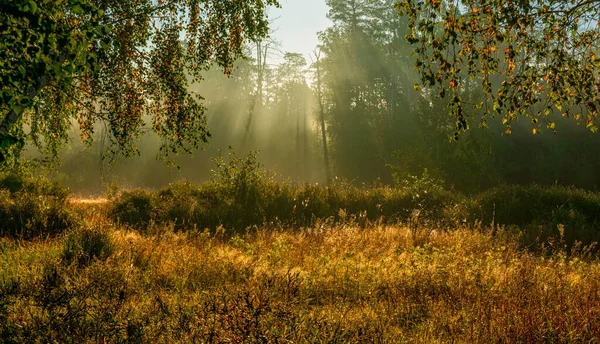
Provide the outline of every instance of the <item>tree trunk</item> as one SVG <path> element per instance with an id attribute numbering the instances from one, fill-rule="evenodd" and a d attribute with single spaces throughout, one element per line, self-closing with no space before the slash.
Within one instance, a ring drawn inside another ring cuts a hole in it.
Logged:
<path id="1" fill-rule="evenodd" d="M 331 181 L 330 169 L 329 164 L 329 155 L 328 150 L 326 129 L 325 122 L 325 117 L 323 101 L 322 96 L 321 71 L 320 60 L 320 52 L 318 53 L 315 52 L 315 54 L 317 65 L 317 88 L 319 105 L 320 115 L 320 120 L 321 132 L 323 148 L 324 160 L 327 185 L 329 185 Z"/>
<path id="2" fill-rule="evenodd" d="M 267 52 L 268 50 L 268 45 L 265 44 L 264 47 L 262 42 L 256 42 L 257 70 L 257 91 L 252 102 L 250 106 L 243 139 L 242 142 L 242 151 L 246 148 L 251 131 L 254 114 L 258 112 L 262 109 L 263 102 L 263 93 L 264 71 L 266 63 Z"/>

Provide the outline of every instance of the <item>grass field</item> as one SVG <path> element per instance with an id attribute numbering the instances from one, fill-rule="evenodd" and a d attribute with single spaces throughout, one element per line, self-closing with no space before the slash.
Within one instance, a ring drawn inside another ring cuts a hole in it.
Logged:
<path id="1" fill-rule="evenodd" d="M 576 342 L 597 343 L 600 337 L 600 262 L 592 251 L 579 245 L 566 246 L 557 238 L 534 252 L 523 247 L 519 235 L 500 228 L 421 228 L 423 235 L 415 235 L 415 227 L 372 222 L 360 223 L 354 218 L 344 221 L 318 221 L 311 227 L 259 226 L 244 233 L 227 233 L 225 229 L 178 231 L 174 225 L 153 224 L 134 230 L 109 219 L 109 203 L 99 200 L 70 202 L 75 211 L 83 215 L 83 224 L 54 237 L 26 241 L 7 237 L 0 239 L 0 342 L 10 343 L 33 342 L 82 343 L 86 342 L 231 343 L 522 343 Z"/>

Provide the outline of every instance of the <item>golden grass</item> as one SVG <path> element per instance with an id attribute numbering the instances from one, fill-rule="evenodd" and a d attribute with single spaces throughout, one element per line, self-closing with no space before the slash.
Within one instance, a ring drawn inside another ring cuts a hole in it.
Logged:
<path id="1" fill-rule="evenodd" d="M 154 227 L 142 232 L 116 227 L 102 215 L 103 204 L 92 203 L 80 205 L 87 209 L 87 226 L 108 233 L 113 248 L 110 257 L 82 265 L 66 262 L 61 253 L 67 237 L 38 242 L 0 241 L 0 325 L 0 338 L 18 341 L 67 342 L 262 342 L 273 343 L 331 342 L 344 343 L 365 342 L 390 343 L 597 342 L 600 337 L 600 262 L 584 250 L 566 252 L 558 245 L 545 256 L 518 249 L 518 240 L 507 233 L 470 230 L 434 231 L 425 242 L 414 243 L 409 229 L 399 226 L 371 226 L 365 229 L 352 224 L 296 230 L 266 228 L 233 237 L 199 231 L 175 232 L 170 227 Z"/>
<path id="2" fill-rule="evenodd" d="M 108 203 L 108 199 L 100 197 L 96 198 L 75 197 L 69 199 L 69 203 L 75 205 L 102 205 Z"/>

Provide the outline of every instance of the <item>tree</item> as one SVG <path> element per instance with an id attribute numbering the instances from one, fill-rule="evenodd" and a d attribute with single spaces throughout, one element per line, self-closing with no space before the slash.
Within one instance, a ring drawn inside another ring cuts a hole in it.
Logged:
<path id="1" fill-rule="evenodd" d="M 245 149 L 249 139 L 255 115 L 260 113 L 264 110 L 263 106 L 265 101 L 265 89 L 268 88 L 268 78 L 271 71 L 268 63 L 268 58 L 270 58 L 272 51 L 277 50 L 280 43 L 271 38 L 264 40 L 258 40 L 255 42 L 256 58 L 255 62 L 256 76 L 256 91 L 252 100 L 252 104 L 248 110 L 246 128 L 242 142 L 242 150 Z"/>
<path id="2" fill-rule="evenodd" d="M 320 62 L 322 85 L 322 99 L 327 119 L 327 129 L 330 157 L 339 174 L 354 179 L 369 180 L 388 177 L 387 169 L 377 169 L 372 166 L 384 166 L 390 154 L 409 139 L 405 134 L 413 132 L 408 125 L 413 115 L 409 110 L 410 90 L 414 81 L 409 81 L 410 76 L 406 58 L 408 50 L 403 35 L 401 20 L 394 9 L 391 0 L 328 0 L 329 11 L 328 16 L 334 25 L 320 33 L 320 50 L 324 53 Z"/>
<path id="3" fill-rule="evenodd" d="M 465 114 L 463 95 L 469 79 L 479 82 L 485 94 L 485 100 L 477 105 L 481 112 L 481 124 L 486 126 L 488 117 L 501 116 L 507 134 L 511 133 L 511 123 L 521 117 L 530 118 L 534 135 L 544 127 L 555 130 L 555 116 L 572 117 L 594 132 L 598 130 L 598 112 L 600 108 L 600 59 L 596 56 L 600 34 L 600 0 L 432 0 L 428 1 L 412 0 L 400 0 L 396 4 L 400 14 L 407 17 L 409 31 L 405 38 L 415 47 L 416 63 L 423 85 L 437 91 L 441 97 L 449 96 L 451 112 L 456 119 L 456 136 L 469 127 L 468 118 Z"/>
<path id="4" fill-rule="evenodd" d="M 330 185 L 331 181 L 331 177 L 329 157 L 328 147 L 327 140 L 327 133 L 325 121 L 325 111 L 323 102 L 323 98 L 321 72 L 321 51 L 316 49 L 313 53 L 316 61 L 313 61 L 313 65 L 316 70 L 316 91 L 318 100 L 319 110 L 319 121 L 321 133 L 321 141 L 323 150 L 324 164 L 326 180 L 327 185 Z"/>
<path id="5" fill-rule="evenodd" d="M 188 84 L 201 80 L 201 72 L 217 63 L 227 75 L 232 72 L 233 62 L 242 55 L 242 49 L 247 40 L 257 40 L 268 35 L 265 6 L 278 6 L 277 0 L 247 0 L 241 1 L 201 0 L 0 0 L 0 127 L 0 162 L 16 156 L 27 138 L 40 148 L 55 154 L 65 140 L 73 122 L 78 123 L 82 139 L 90 142 L 95 129 L 99 123 L 106 126 L 115 151 L 129 154 L 136 151 L 135 141 L 145 128 L 144 117 L 150 118 L 151 129 L 158 133 L 162 141 L 161 151 L 165 155 L 198 147 L 209 139 L 201 97 L 188 91 Z"/>
<path id="6" fill-rule="evenodd" d="M 295 118 L 295 153 L 296 169 L 303 176 L 307 163 L 308 146 L 307 129 L 307 106 L 310 95 L 310 90 L 306 82 L 305 67 L 307 64 L 306 60 L 301 53 L 286 52 L 283 57 L 283 61 L 277 68 L 277 74 L 279 94 L 277 97 L 284 110 L 282 116 L 285 121 L 289 122 Z"/>

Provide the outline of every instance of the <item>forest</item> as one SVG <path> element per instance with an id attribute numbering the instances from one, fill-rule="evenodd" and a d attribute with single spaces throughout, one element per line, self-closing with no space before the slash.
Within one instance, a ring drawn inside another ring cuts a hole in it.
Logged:
<path id="1" fill-rule="evenodd" d="M 217 66 L 204 73 L 202 82 L 191 85 L 191 90 L 205 98 L 208 126 L 212 135 L 209 145 L 189 156 L 174 157 L 179 170 L 155 158 L 160 145 L 158 136 L 150 134 L 141 137 L 139 156 L 118 159 L 114 164 L 100 162 L 99 157 L 107 149 L 100 139 L 90 147 L 82 144 L 75 138 L 72 145 L 61 152 L 58 177 L 76 192 L 104 191 L 102 183 L 118 182 L 125 185 L 157 188 L 179 179 L 206 181 L 212 166 L 211 158 L 227 154 L 229 147 L 241 155 L 257 151 L 259 160 L 283 178 L 296 182 L 326 183 L 327 179 L 340 178 L 357 184 L 376 182 L 392 185 L 396 179 L 422 175 L 425 170 L 448 188 L 470 194 L 504 184 L 517 185 L 561 185 L 593 190 L 597 189 L 599 137 L 576 122 L 553 112 L 556 129 L 533 135 L 531 122 L 525 117 L 514 124 L 511 135 L 505 135 L 506 128 L 499 119 L 489 121 L 484 128 L 476 116 L 480 111 L 474 106 L 484 98 L 484 90 L 474 81 L 466 86 L 462 96 L 472 117 L 470 130 L 454 141 L 455 118 L 448 113 L 449 99 L 440 99 L 434 91 L 427 94 L 415 90 L 414 86 L 420 81 L 411 46 L 406 40 L 408 19 L 399 16 L 391 1 L 328 1 L 331 26 L 319 34 L 319 46 L 307 57 L 295 52 L 282 52 L 275 40 L 267 38 L 244 47 L 247 58 L 235 63 L 235 72 L 230 76 L 223 75 Z"/>
<path id="2" fill-rule="evenodd" d="M 0 0 L 0 131 L 0 343 L 50 342 L 219 343 L 545 343 L 598 342 L 600 335 L 600 138 L 597 127 L 600 104 L 600 1 L 572 0 L 324 0 L 328 26 L 319 32 L 312 51 L 286 51 L 276 28 L 287 23 L 272 13 L 294 1 L 80 0 Z"/>

